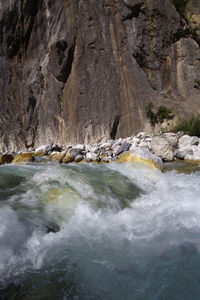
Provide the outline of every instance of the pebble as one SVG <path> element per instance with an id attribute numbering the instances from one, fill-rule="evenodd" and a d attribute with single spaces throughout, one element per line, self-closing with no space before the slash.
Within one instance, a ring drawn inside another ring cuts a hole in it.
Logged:
<path id="1" fill-rule="evenodd" d="M 117 160 L 120 154 L 130 151 L 135 151 L 135 149 L 146 149 L 155 154 L 164 161 L 170 161 L 177 158 L 182 159 L 188 159 L 196 161 L 200 158 L 200 140 L 198 137 L 185 135 L 182 133 L 165 133 L 157 136 L 153 136 L 144 132 L 141 132 L 135 136 L 132 136 L 115 140 L 107 140 L 105 136 L 100 142 L 92 144 L 83 144 L 69 145 L 65 147 L 54 144 L 41 145 L 41 146 L 35 149 L 34 155 L 40 154 L 43 155 L 48 155 L 53 158 L 55 157 L 60 162 L 70 163 L 73 162 L 79 162 L 83 160 L 90 162 L 94 161 L 99 162 L 109 162 Z M 23 152 L 21 150 L 18 154 Z"/>

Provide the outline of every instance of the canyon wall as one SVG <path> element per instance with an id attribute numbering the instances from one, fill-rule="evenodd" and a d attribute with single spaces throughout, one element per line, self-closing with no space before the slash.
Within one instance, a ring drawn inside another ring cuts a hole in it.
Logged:
<path id="1" fill-rule="evenodd" d="M 151 126 L 146 116 L 145 107 L 149 102 L 153 102 L 155 106 L 164 105 L 171 108 L 177 114 L 187 116 L 192 113 L 200 110 L 200 4 L 200 0 L 190 0 L 186 8 L 187 19 L 180 15 L 170 0 L 12 0 L 8 1 L 0 0 L 0 151 L 13 151 L 32 147 L 51 142 L 65 145 L 69 143 L 88 142 L 96 141 L 104 136 L 113 138 L 129 136 L 143 130 L 150 130 Z"/>

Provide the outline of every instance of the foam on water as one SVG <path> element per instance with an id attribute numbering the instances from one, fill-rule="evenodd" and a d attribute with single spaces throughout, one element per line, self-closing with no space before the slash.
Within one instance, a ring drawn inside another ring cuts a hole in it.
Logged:
<path id="1" fill-rule="evenodd" d="M 69 165 L 65 166 L 49 164 L 45 165 L 4 166 L 0 168 L 0 284 L 3 299 L 9 299 L 10 295 L 15 295 L 13 299 L 28 299 L 27 294 L 33 299 L 92 299 L 167 299 L 188 299 L 195 299 L 200 291 L 198 284 L 200 277 L 200 203 L 199 188 L 200 172 L 187 175 L 172 171 L 164 173 L 130 165 L 113 163 L 108 165 Z M 12 183 L 5 183 L 6 176 L 11 179 Z"/>

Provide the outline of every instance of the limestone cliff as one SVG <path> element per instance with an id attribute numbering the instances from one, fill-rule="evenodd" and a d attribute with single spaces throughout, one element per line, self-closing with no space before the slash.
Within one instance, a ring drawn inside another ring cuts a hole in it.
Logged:
<path id="1" fill-rule="evenodd" d="M 200 108 L 200 49 L 199 28 L 200 0 L 190 0 L 186 9 L 191 19 L 186 21 L 178 12 L 170 0 L 12 0 L 8 1 L 0 0 L 0 144 L 0 151 L 24 148 L 52 142 L 64 145 L 68 143 L 96 141 L 104 136 L 111 137 L 128 136 L 140 130 L 147 129 L 149 125 L 145 112 L 145 107 L 150 100 L 156 105 L 163 104 L 173 108 L 175 112 L 187 115 L 193 111 L 197 112 Z M 193 25 L 189 24 L 192 18 Z"/>

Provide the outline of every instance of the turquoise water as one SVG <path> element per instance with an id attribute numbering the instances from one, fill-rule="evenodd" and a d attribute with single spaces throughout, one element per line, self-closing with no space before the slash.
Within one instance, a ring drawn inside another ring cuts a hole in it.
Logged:
<path id="1" fill-rule="evenodd" d="M 200 293 L 200 198 L 199 192 L 200 176 L 200 171 L 190 174 L 180 174 L 173 170 L 163 173 L 132 165 L 112 163 L 107 165 L 81 164 L 76 165 L 40 164 L 34 164 L 17 166 L 11 165 L 0 166 L 0 300 L 66 299 L 81 300 L 111 300 L 198 300 Z"/>

